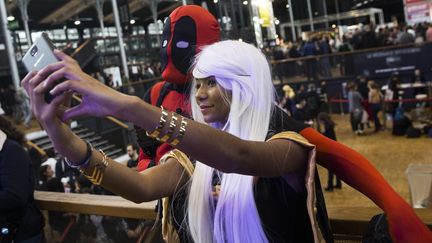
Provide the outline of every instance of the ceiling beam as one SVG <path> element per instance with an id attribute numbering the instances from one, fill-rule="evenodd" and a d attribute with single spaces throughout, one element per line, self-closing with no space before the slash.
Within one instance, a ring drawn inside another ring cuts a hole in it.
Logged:
<path id="1" fill-rule="evenodd" d="M 129 10 L 130 14 L 132 14 L 143 8 L 147 6 L 149 6 L 149 0 L 133 0 L 129 2 Z M 104 22 L 112 23 L 114 21 L 113 19 L 113 15 L 112 13 L 107 15 L 104 18 Z"/>
<path id="2" fill-rule="evenodd" d="M 164 7 L 166 8 L 160 10 L 159 12 L 158 10 L 158 15 L 159 15 L 166 12 L 170 12 L 176 8 L 182 5 L 181 2 L 177 2 L 171 5 L 172 6 Z M 144 21 L 151 20 L 154 18 L 151 16 L 150 16 L 146 18 L 145 17 Z"/>
<path id="3" fill-rule="evenodd" d="M 70 1 L 51 13 L 51 14 L 44 18 L 39 22 L 42 24 L 59 24 L 64 22 L 72 18 L 82 12 L 88 8 L 93 6 L 94 5 L 96 0 L 72 0 Z"/>

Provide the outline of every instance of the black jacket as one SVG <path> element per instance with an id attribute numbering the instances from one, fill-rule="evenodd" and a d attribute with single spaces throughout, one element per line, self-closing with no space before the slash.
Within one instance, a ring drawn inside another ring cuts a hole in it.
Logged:
<path id="1" fill-rule="evenodd" d="M 13 140 L 7 138 L 0 153 L 0 224 L 5 224 L 9 227 L 18 227 L 15 237 L 15 242 L 19 242 L 37 235 L 42 232 L 44 224 L 43 216 L 35 204 L 33 195 L 34 189 L 34 177 L 29 156 L 22 146 Z"/>

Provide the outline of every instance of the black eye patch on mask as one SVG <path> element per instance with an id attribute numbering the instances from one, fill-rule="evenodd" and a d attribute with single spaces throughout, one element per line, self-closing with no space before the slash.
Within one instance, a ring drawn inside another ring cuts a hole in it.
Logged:
<path id="1" fill-rule="evenodd" d="M 182 74 L 186 75 L 189 69 L 192 59 L 195 54 L 195 47 L 197 42 L 196 23 L 191 17 L 187 16 L 182 16 L 177 22 L 174 28 L 172 39 L 171 48 L 172 61 L 174 65 Z"/>
<path id="2" fill-rule="evenodd" d="M 169 41 L 171 37 L 171 22 L 170 17 L 169 17 L 165 19 L 165 23 L 162 35 L 162 45 L 160 49 L 161 65 L 162 71 L 165 70 L 165 69 L 168 64 L 168 57 L 167 50 Z"/>

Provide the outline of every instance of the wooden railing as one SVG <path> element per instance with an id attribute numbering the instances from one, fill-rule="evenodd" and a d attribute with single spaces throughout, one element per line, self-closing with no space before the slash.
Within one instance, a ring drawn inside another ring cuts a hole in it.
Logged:
<path id="1" fill-rule="evenodd" d="M 157 215 L 155 211 L 156 201 L 137 204 L 117 196 L 111 196 L 67 193 L 47 192 L 36 191 L 35 196 L 36 202 L 41 210 L 47 210 L 87 214 L 132 218 L 147 219 L 155 219 Z M 333 232 L 335 240 L 351 240 L 353 243 L 359 241 L 369 221 L 374 215 L 382 213 L 382 210 L 376 207 L 328 207 L 328 212 L 331 228 Z M 432 229 L 432 209 L 415 209 L 416 213 L 429 228 Z"/>
<path id="2" fill-rule="evenodd" d="M 156 219 L 156 210 L 155 212 L 156 201 L 137 204 L 118 196 L 96 195 L 87 194 L 65 193 L 53 192 L 35 191 L 35 199 L 38 206 L 41 210 L 55 211 L 97 215 L 143 219 Z"/>

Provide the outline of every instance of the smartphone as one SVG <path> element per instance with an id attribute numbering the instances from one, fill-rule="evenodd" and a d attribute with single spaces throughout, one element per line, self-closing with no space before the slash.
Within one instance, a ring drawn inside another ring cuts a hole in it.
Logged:
<path id="1" fill-rule="evenodd" d="M 42 33 L 41 36 L 36 39 L 33 44 L 28 50 L 22 59 L 22 61 L 28 72 L 33 71 L 38 71 L 42 69 L 46 66 L 50 64 L 55 63 L 59 61 L 54 54 L 54 49 L 56 49 L 54 45 L 46 33 Z M 49 103 L 53 100 L 54 96 L 53 96 L 48 92 L 46 92 L 44 97 L 46 102 Z M 65 79 L 58 81 L 57 85 L 58 84 Z"/>

